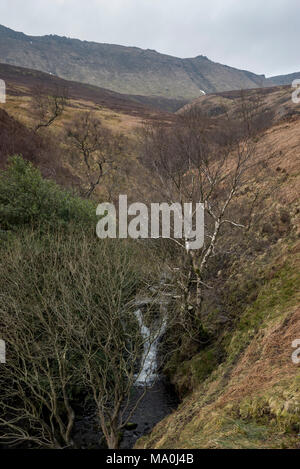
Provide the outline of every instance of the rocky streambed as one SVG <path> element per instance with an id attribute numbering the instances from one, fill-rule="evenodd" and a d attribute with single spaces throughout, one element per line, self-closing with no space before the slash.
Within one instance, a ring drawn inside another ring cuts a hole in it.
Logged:
<path id="1" fill-rule="evenodd" d="M 153 306 L 153 298 L 143 298 L 137 299 L 136 304 L 137 309 L 135 315 L 140 327 L 141 334 L 144 340 L 144 350 L 141 360 L 141 368 L 137 374 L 136 381 L 131 397 L 133 403 L 137 401 L 142 394 L 145 394 L 138 407 L 130 418 L 130 422 L 123 432 L 120 449 L 129 449 L 133 447 L 138 439 L 147 434 L 154 428 L 154 426 L 177 408 L 179 402 L 174 389 L 162 374 L 160 374 L 159 365 L 161 361 L 159 355 L 160 349 L 159 344 L 166 330 L 168 319 L 168 310 L 172 296 L 170 293 L 163 293 L 155 300 L 157 308 L 157 318 L 150 326 L 146 318 L 145 311 L 151 306 Z M 99 433 L 97 427 L 94 408 L 86 412 L 84 416 L 76 422 L 75 429 L 75 440 L 80 447 L 85 448 L 99 448 L 103 447 L 99 442 Z"/>

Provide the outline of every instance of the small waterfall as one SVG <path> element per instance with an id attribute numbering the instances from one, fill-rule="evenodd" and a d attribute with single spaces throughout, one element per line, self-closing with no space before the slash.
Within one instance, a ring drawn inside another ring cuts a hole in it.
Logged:
<path id="1" fill-rule="evenodd" d="M 162 322 L 154 333 L 144 324 L 143 314 L 140 308 L 134 313 L 140 326 L 141 334 L 144 340 L 144 349 L 141 364 L 142 368 L 140 372 L 136 377 L 135 385 L 145 386 L 150 385 L 156 380 L 157 376 L 157 357 L 158 347 L 160 339 L 165 332 L 167 324 L 166 318 L 164 318 Z"/>

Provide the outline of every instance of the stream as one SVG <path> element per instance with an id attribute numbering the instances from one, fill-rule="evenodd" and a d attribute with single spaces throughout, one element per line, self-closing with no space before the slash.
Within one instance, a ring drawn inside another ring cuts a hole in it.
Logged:
<path id="1" fill-rule="evenodd" d="M 167 311 L 168 301 L 161 300 L 160 305 L 160 315 L 154 331 L 144 323 L 143 307 L 147 307 L 147 301 L 138 303 L 141 307 L 134 313 L 140 326 L 141 334 L 144 340 L 144 350 L 141 362 L 141 369 L 136 378 L 132 399 L 134 403 L 144 391 L 146 387 L 148 388 L 144 397 L 131 419 L 136 427 L 131 431 L 125 429 L 120 448 L 125 449 L 132 448 L 137 440 L 141 437 L 149 433 L 157 423 L 176 409 L 178 402 L 174 391 L 164 377 L 159 374 L 159 344 L 166 330 L 167 324 Z"/>
<path id="2" fill-rule="evenodd" d="M 131 420 L 131 421 L 138 426 L 132 431 L 125 430 L 120 449 L 128 449 L 132 448 L 138 439 L 147 434 L 150 433 L 154 426 L 162 420 L 174 410 L 178 407 L 178 400 L 174 391 L 172 388 L 163 377 L 159 377 L 154 384 L 147 392 Z M 139 387 L 137 387 L 134 392 L 138 394 L 144 391 Z"/>
<path id="3" fill-rule="evenodd" d="M 141 334 L 144 340 L 144 350 L 141 359 L 141 368 L 137 374 L 132 396 L 133 403 L 147 390 L 145 395 L 130 420 L 130 428 L 124 430 L 120 448 L 125 449 L 133 448 L 137 440 L 143 436 L 151 432 L 154 426 L 177 408 L 179 401 L 173 388 L 159 372 L 159 344 L 166 330 L 168 308 L 170 301 L 171 294 L 164 294 L 160 297 L 159 304 L 159 314 L 157 320 L 150 326 L 146 324 L 145 316 L 145 312 L 153 300 L 145 298 L 136 301 L 136 308 L 135 315 L 140 327 Z M 99 433 L 93 429 L 97 428 L 94 411 L 92 408 L 76 425 L 76 433 L 75 438 L 82 448 L 100 448 L 99 441 Z"/>

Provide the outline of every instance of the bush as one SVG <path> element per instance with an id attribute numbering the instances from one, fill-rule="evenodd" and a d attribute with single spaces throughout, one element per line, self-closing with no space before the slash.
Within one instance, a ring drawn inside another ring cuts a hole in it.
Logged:
<path id="1" fill-rule="evenodd" d="M 72 436 L 76 410 L 81 403 L 75 400 L 79 393 L 89 400 L 94 399 L 90 384 L 91 374 L 96 382 L 97 389 L 108 408 L 114 409 L 111 399 L 121 388 L 121 379 L 130 367 L 130 377 L 140 358 L 137 352 L 128 358 L 128 353 L 138 349 L 142 342 L 132 310 L 132 301 L 140 285 L 142 274 L 131 244 L 117 240 L 101 240 L 77 230 L 70 236 L 65 236 L 65 230 L 49 231 L 42 236 L 34 230 L 20 229 L 20 236 L 16 236 L 4 247 L 0 247 L 0 321 L 1 339 L 5 340 L 7 348 L 7 364 L 1 368 L 0 381 L 0 443 L 25 446 L 28 442 L 35 447 L 59 448 L 73 445 Z M 129 393 L 128 384 L 124 382 L 125 391 Z M 130 343 L 136 339 L 140 341 L 135 345 Z"/>
<path id="2" fill-rule="evenodd" d="M 69 192 L 61 188 L 54 181 L 43 179 L 39 170 L 34 167 L 30 162 L 24 160 L 19 156 L 15 156 L 10 159 L 8 168 L 0 176 L 0 225 L 2 230 L 14 229 L 23 225 L 30 225 L 35 227 L 49 225 L 56 225 L 65 226 L 72 222 L 81 225 L 90 224 L 96 221 L 95 210 L 92 203 L 78 197 L 74 196 Z"/>

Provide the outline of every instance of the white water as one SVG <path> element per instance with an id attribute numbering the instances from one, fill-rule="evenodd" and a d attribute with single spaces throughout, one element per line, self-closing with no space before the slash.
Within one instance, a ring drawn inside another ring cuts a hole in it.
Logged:
<path id="1" fill-rule="evenodd" d="M 141 334 L 144 340 L 144 349 L 141 364 L 142 369 L 136 377 L 135 385 L 145 386 L 150 385 L 157 379 L 157 359 L 158 347 L 160 339 L 165 332 L 167 323 L 165 318 L 154 333 L 144 324 L 143 315 L 142 311 L 139 309 L 134 313 L 140 326 Z"/>

